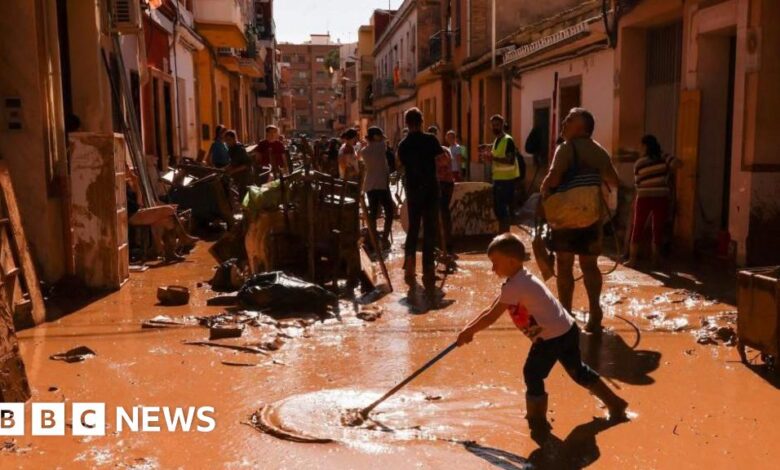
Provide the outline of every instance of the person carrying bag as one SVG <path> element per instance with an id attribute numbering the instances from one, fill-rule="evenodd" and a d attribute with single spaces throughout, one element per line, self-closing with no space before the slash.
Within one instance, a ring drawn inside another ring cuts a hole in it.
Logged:
<path id="1" fill-rule="evenodd" d="M 561 184 L 552 190 L 550 194 L 542 199 L 542 203 L 547 222 L 552 229 L 577 229 L 589 227 L 601 220 L 604 214 L 601 192 L 602 179 L 597 170 L 581 168 L 577 149 L 577 141 L 573 140 L 570 144 L 573 155 L 573 164 L 567 171 Z"/>

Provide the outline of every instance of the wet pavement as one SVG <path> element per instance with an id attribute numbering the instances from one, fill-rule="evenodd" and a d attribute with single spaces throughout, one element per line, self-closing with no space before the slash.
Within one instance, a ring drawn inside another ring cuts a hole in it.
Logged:
<path id="1" fill-rule="evenodd" d="M 460 253 L 459 270 L 444 280 L 443 299 L 431 305 L 420 294 L 407 295 L 400 271 L 400 233 L 396 233 L 396 243 L 388 261 L 397 292 L 379 298 L 370 320 L 359 318 L 360 304 L 342 300 L 337 318 L 299 317 L 280 319 L 254 313 L 227 320 L 246 324 L 242 337 L 216 340 L 222 347 L 209 345 L 209 330 L 198 317 L 218 315 L 226 308 L 205 305 L 214 294 L 206 283 L 215 265 L 202 242 L 185 262 L 132 274 L 130 284 L 58 320 L 18 334 L 35 402 L 105 402 L 109 411 L 106 437 L 33 437 L 27 436 L 0 439 L 0 462 L 3 468 L 341 468 L 585 468 L 775 468 L 780 455 L 780 390 L 760 369 L 741 365 L 736 349 L 722 343 L 698 344 L 696 335 L 704 319 L 728 323 L 736 308 L 716 298 L 726 292 L 695 274 L 680 272 L 668 277 L 621 268 L 604 279 L 605 333 L 600 337 L 582 335 L 583 355 L 630 404 L 633 420 L 613 426 L 599 418 L 606 412 L 557 365 L 547 381 L 553 434 L 541 446 L 531 438 L 524 416 L 522 366 L 530 344 L 507 317 L 475 337 L 475 342 L 450 354 L 396 396 L 376 409 L 374 420 L 358 428 L 339 427 L 337 408 L 364 406 L 450 344 L 461 327 L 491 301 L 501 281 L 489 272 L 489 263 L 481 251 L 486 243 L 475 243 L 475 251 Z M 115 430 L 113 408 L 137 405 L 168 407 L 213 406 L 216 426 L 213 432 L 137 433 Z M 279 419 L 300 430 L 338 440 L 328 444 L 305 444 L 283 441 L 249 426 L 252 413 L 273 403 Z M 156 287 L 173 284 L 189 287 L 192 296 L 188 306 L 157 306 Z M 83 345 L 96 353 L 75 364 L 48 358 Z M 581 318 L 587 305 L 582 285 L 578 282 L 574 306 Z M 155 328 L 142 328 L 142 323 L 160 315 Z M 607 271 L 612 262 L 605 257 L 602 268 Z"/>

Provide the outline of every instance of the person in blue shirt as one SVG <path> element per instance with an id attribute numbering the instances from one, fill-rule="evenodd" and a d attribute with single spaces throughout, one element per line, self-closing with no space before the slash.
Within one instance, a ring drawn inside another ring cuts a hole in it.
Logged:
<path id="1" fill-rule="evenodd" d="M 229 149 L 223 138 L 226 128 L 222 125 L 218 125 L 215 130 L 215 138 L 210 147 L 206 160 L 206 164 L 218 168 L 223 168 L 229 165 L 230 163 Z"/>

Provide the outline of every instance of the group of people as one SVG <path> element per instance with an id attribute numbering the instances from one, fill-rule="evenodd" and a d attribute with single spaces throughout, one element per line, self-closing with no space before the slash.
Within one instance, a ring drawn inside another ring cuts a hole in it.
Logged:
<path id="1" fill-rule="evenodd" d="M 231 177 L 239 192 L 239 198 L 243 198 L 249 185 L 264 183 L 270 178 L 289 171 L 289 158 L 287 147 L 282 141 L 277 126 L 270 125 L 265 128 L 265 139 L 261 140 L 253 150 L 251 156 L 244 144 L 239 141 L 235 130 L 229 130 L 220 124 L 215 130 L 215 137 L 204 159 L 204 164 L 223 170 Z"/>
<path id="2" fill-rule="evenodd" d="M 493 324 L 504 312 L 508 312 L 513 322 L 532 342 L 522 371 L 526 387 L 526 415 L 533 438 L 541 443 L 549 436 L 550 426 L 547 419 L 548 397 L 544 382 L 556 362 L 560 363 L 571 378 L 601 400 L 607 408 L 611 422 L 627 420 L 628 403 L 612 391 L 593 369 L 582 361 L 579 344 L 580 330 L 571 314 L 574 283 L 572 271 L 575 256 L 579 258 L 589 301 L 589 318 L 584 330 L 595 334 L 601 330 L 602 311 L 599 303 L 602 279 L 596 260 L 601 252 L 602 224 L 601 219 L 589 227 L 552 230 L 550 248 L 557 253 L 557 276 L 558 298 L 554 296 L 544 283 L 524 268 L 525 248 L 520 238 L 508 231 L 496 237 L 486 250 L 493 272 L 505 280 L 498 296 L 486 309 L 463 328 L 456 341 L 459 347 L 471 342 L 475 334 Z M 540 189 L 543 198 L 570 187 L 578 175 L 597 175 L 599 182 L 617 188 L 618 176 L 608 154 L 593 138 L 596 119 L 584 108 L 573 108 L 563 121 L 561 139 Z M 642 139 L 642 155 L 634 167 L 636 195 L 628 263 L 636 263 L 641 238 L 648 220 L 652 220 L 654 262 L 658 256 L 673 192 L 672 172 L 681 166 L 680 161 L 663 153 L 657 139 L 650 134 Z M 505 146 L 506 138 L 498 137 L 500 120 L 496 119 L 493 126 L 498 138 L 493 146 L 494 156 L 498 153 L 503 171 L 510 175 L 510 160 L 499 149 Z M 496 189 L 497 200 L 507 195 L 500 184 Z"/>

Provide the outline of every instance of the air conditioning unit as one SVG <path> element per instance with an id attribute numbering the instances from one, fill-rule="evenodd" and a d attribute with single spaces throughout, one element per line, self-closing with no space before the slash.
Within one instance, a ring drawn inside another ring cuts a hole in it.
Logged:
<path id="1" fill-rule="evenodd" d="M 120 34 L 136 34 L 142 30 L 142 19 L 141 4 L 140 0 L 112 0 L 109 2 L 111 17 L 111 31 Z"/>

